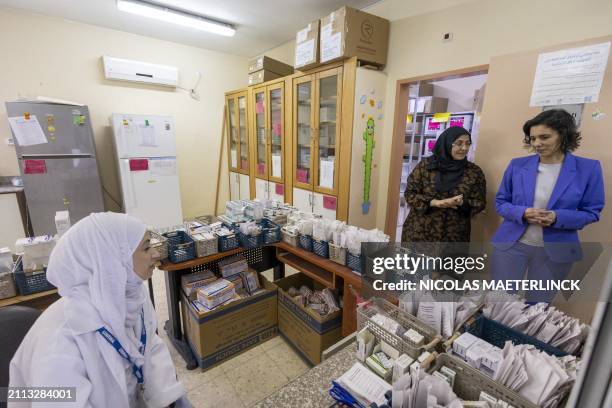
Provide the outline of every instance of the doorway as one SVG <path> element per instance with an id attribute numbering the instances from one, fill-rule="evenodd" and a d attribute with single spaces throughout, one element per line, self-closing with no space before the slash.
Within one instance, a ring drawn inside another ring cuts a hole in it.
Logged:
<path id="1" fill-rule="evenodd" d="M 398 81 L 397 88 L 391 163 L 389 178 L 385 232 L 391 237 L 392 242 L 401 242 L 402 228 L 410 210 L 406 203 L 404 196 L 408 177 L 417 164 L 431 155 L 437 139 L 442 132 L 449 127 L 458 126 L 466 128 L 472 134 L 472 145 L 468 154 L 468 160 L 473 161 L 477 146 L 479 122 L 483 104 L 487 78 L 488 66 L 480 66 L 467 69 Z"/>

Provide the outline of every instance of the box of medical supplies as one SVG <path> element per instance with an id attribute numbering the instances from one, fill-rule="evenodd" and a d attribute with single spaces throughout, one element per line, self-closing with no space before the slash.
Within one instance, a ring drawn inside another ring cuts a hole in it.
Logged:
<path id="1" fill-rule="evenodd" d="M 14 272 L 13 273 L 16 285 L 21 295 L 28 295 L 49 290 L 56 288 L 46 280 L 46 268 L 37 271 L 25 272 L 23 269 L 23 262 L 21 256 L 15 264 Z"/>
<path id="2" fill-rule="evenodd" d="M 206 310 L 199 305 L 197 301 L 190 301 L 183 292 L 181 296 L 181 304 L 183 324 L 186 338 L 201 368 L 209 369 L 277 335 L 278 329 L 278 312 L 277 287 L 259 274 L 260 289 L 255 291 L 249 296 L 237 296 L 230 301 L 211 310 Z"/>
<path id="3" fill-rule="evenodd" d="M 250 86 L 255 85 L 275 79 L 280 78 L 285 75 L 278 74 L 274 72 L 265 69 L 249 74 L 248 77 L 248 85 Z"/>
<path id="4" fill-rule="evenodd" d="M 453 391 L 460 399 L 470 401 L 476 401 L 480 399 L 481 391 L 516 408 L 534 408 L 538 407 L 517 393 L 502 385 L 467 364 L 456 357 L 444 353 L 437 356 L 433 364 L 428 371 L 431 373 L 439 371 L 444 375 L 443 366 L 455 373 L 453 383 Z"/>
<path id="5" fill-rule="evenodd" d="M 168 240 L 168 253 L 170 262 L 174 263 L 178 263 L 194 259 L 196 255 L 195 248 L 195 243 L 191 237 L 185 231 L 179 230 L 174 231 L 163 234 Z"/>
<path id="6" fill-rule="evenodd" d="M 329 258 L 330 260 L 342 265 L 345 265 L 346 261 L 346 248 L 342 247 L 339 245 L 334 244 L 333 242 L 329 242 Z"/>
<path id="7" fill-rule="evenodd" d="M 305 27 L 296 33 L 295 58 L 295 68 L 302 71 L 310 69 L 320 65 L 319 60 L 319 33 L 320 21 L 317 20 L 310 23 Z"/>
<path id="8" fill-rule="evenodd" d="M 257 72 L 261 70 L 267 70 L 273 72 L 282 76 L 291 75 L 294 71 L 293 67 L 280 61 L 279 61 L 267 56 L 261 56 L 250 61 L 249 60 L 248 72 L 249 74 Z"/>
<path id="9" fill-rule="evenodd" d="M 156 249 L 158 253 L 157 260 L 164 260 L 168 258 L 168 242 L 167 238 L 157 232 L 151 231 L 150 234 L 150 246 Z"/>
<path id="10" fill-rule="evenodd" d="M 325 258 L 329 258 L 329 245 L 327 241 L 313 239 L 313 253 L 314 253 L 319 256 Z"/>
<path id="11" fill-rule="evenodd" d="M 298 273 L 276 281 L 278 288 L 278 322 L 279 330 L 307 360 L 314 364 L 320 363 L 322 352 L 341 339 L 342 310 L 340 309 L 323 316 L 312 308 L 305 306 L 304 296 L 291 296 L 290 288 L 301 289 L 304 285 L 311 291 L 319 291 L 326 288 L 302 273 Z"/>
<path id="12" fill-rule="evenodd" d="M 381 66 L 386 64 L 388 48 L 390 25 L 389 20 L 349 7 L 345 6 L 320 19 L 320 60 L 322 64 L 348 57 L 356 57 L 360 60 Z"/>

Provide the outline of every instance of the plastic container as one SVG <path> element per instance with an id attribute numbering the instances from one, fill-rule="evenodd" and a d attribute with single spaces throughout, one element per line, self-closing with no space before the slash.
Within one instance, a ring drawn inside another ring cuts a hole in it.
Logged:
<path id="1" fill-rule="evenodd" d="M 480 338 L 493 345 L 503 349 L 506 341 L 511 341 L 515 344 L 530 344 L 547 353 L 558 357 L 562 357 L 570 354 L 548 344 L 543 342 L 534 337 L 530 336 L 506 326 L 481 314 L 467 322 L 464 326 L 464 330 Z"/>
<path id="2" fill-rule="evenodd" d="M 496 382 L 482 373 L 456 357 L 443 353 L 437 357 L 429 371 L 431 373 L 438 371 L 443 365 L 453 370 L 456 374 L 453 386 L 453 391 L 460 399 L 464 400 L 477 401 L 482 391 L 496 398 L 504 401 L 516 408 L 537 408 L 537 405 L 532 403 L 524 397 L 504 386 Z"/>
<path id="3" fill-rule="evenodd" d="M 297 247 L 299 244 L 299 235 L 298 233 L 294 233 L 285 229 L 286 228 L 281 228 L 282 240 L 284 242 L 285 242 L 290 245 Z"/>
<path id="4" fill-rule="evenodd" d="M 329 259 L 337 263 L 342 265 L 346 265 L 346 255 L 347 251 L 346 248 L 342 247 L 331 242 L 329 242 Z"/>
<path id="5" fill-rule="evenodd" d="M 432 351 L 441 340 L 435 329 L 429 326 L 415 317 L 401 310 L 397 307 L 389 302 L 381 298 L 372 298 L 371 300 L 358 306 L 357 309 L 357 315 L 358 331 L 366 327 L 375 337 L 377 342 L 384 341 L 402 353 L 404 353 L 415 359 L 425 351 Z M 401 325 L 404 330 L 413 329 L 424 336 L 424 344 L 419 346 L 395 333 L 391 333 L 377 323 L 372 319 L 378 312 L 391 318 Z"/>
<path id="6" fill-rule="evenodd" d="M 350 268 L 352 270 L 359 273 L 362 273 L 362 259 L 361 255 L 357 256 L 352 254 L 350 251 L 346 251 L 346 266 Z"/>
<path id="7" fill-rule="evenodd" d="M 162 235 L 156 232 L 152 231 L 150 233 L 151 247 L 156 249 L 159 255 L 158 260 L 163 260 L 168 258 L 168 242 L 167 238 Z"/>
<path id="8" fill-rule="evenodd" d="M 327 241 L 313 239 L 313 253 L 314 253 L 319 256 L 325 258 L 329 258 L 329 245 Z"/>
<path id="9" fill-rule="evenodd" d="M 196 255 L 199 257 L 203 257 L 218 253 L 219 248 L 218 247 L 218 237 L 214 234 L 208 234 L 213 236 L 209 239 L 204 239 L 202 234 L 196 234 L 191 237 L 194 239 L 196 247 Z"/>
<path id="10" fill-rule="evenodd" d="M 269 244 L 279 242 L 281 239 L 281 230 L 280 226 L 268 219 L 264 218 L 261 221 L 262 230 L 263 238 L 263 244 Z"/>
<path id="11" fill-rule="evenodd" d="M 28 295 L 53 289 L 56 288 L 46 280 L 46 267 L 39 271 L 29 272 L 24 272 L 22 258 L 20 257 L 16 263 L 13 275 L 16 285 L 21 295 Z"/>
<path id="12" fill-rule="evenodd" d="M 308 251 L 311 252 L 313 251 L 313 241 L 311 236 L 307 235 L 299 234 L 298 240 L 299 244 L 299 247 Z"/>
<path id="13" fill-rule="evenodd" d="M 191 237 L 186 232 L 181 230 L 165 233 L 164 235 L 168 240 L 168 257 L 171 263 L 178 263 L 187 261 L 195 258 L 195 243 Z"/>
<path id="14" fill-rule="evenodd" d="M 221 252 L 229 251 L 240 247 L 240 242 L 236 233 L 230 235 L 226 235 L 222 236 L 218 235 L 218 251 Z"/>
<path id="15" fill-rule="evenodd" d="M 251 249 L 259 247 L 263 245 L 264 239 L 264 234 L 263 232 L 256 235 L 247 235 L 242 233 L 239 231 L 237 232 L 239 243 L 240 241 L 240 246 L 246 249 Z"/>

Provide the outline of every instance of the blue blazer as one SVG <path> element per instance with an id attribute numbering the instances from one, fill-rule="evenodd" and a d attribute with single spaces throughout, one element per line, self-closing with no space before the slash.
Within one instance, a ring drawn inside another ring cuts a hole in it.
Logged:
<path id="1" fill-rule="evenodd" d="M 574 262 L 582 257 L 577 231 L 588 224 L 598 221 L 605 202 L 604 185 L 600 161 L 575 156 L 567 152 L 546 209 L 554 211 L 557 217 L 555 223 L 549 227 L 543 227 L 544 246 L 550 259 L 556 262 Z M 520 239 L 529 224 L 522 218 L 526 209 L 533 206 L 537 173 L 539 162 L 539 155 L 512 159 L 507 168 L 496 196 L 496 212 L 503 217 L 503 221 L 492 238 L 495 247 L 504 250 L 509 248 Z"/>

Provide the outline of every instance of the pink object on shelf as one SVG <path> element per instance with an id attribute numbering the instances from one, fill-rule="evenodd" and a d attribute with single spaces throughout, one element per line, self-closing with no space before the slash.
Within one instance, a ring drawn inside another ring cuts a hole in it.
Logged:
<path id="1" fill-rule="evenodd" d="M 258 163 L 257 166 L 257 170 L 258 174 L 262 175 L 265 174 L 265 164 L 263 163 Z"/>
<path id="2" fill-rule="evenodd" d="M 133 171 L 145 171 L 149 169 L 148 163 L 148 159 L 131 159 L 129 160 L 130 170 Z"/>
<path id="3" fill-rule="evenodd" d="M 274 135 L 279 136 L 281 136 L 282 130 L 282 124 L 279 122 L 273 124 L 273 131 Z"/>
<path id="4" fill-rule="evenodd" d="M 46 164 L 45 160 L 41 160 L 25 159 L 24 162 L 24 174 L 47 174 Z"/>
<path id="5" fill-rule="evenodd" d="M 429 140 L 427 143 L 427 149 L 431 152 L 433 152 L 436 142 L 436 140 Z"/>
<path id="6" fill-rule="evenodd" d="M 276 183 L 275 186 L 275 193 L 278 195 L 284 195 L 284 186 L 285 185 Z"/>
<path id="7" fill-rule="evenodd" d="M 296 171 L 296 175 L 297 181 L 304 183 L 308 183 L 308 169 L 297 169 Z"/>
<path id="8" fill-rule="evenodd" d="M 330 196 L 325 196 L 324 194 L 323 199 L 323 206 L 325 209 L 332 210 L 336 210 L 337 206 L 337 201 L 336 197 Z"/>
<path id="9" fill-rule="evenodd" d="M 241 169 L 244 170 L 248 170 L 248 161 L 246 160 L 241 160 Z"/>
<path id="10" fill-rule="evenodd" d="M 440 122 L 435 122 L 429 121 L 428 126 L 428 130 L 431 131 L 435 131 L 440 130 Z"/>
<path id="11" fill-rule="evenodd" d="M 256 103 L 256 113 L 259 114 L 263 114 L 264 112 L 264 106 L 263 101 L 260 101 Z"/>
<path id="12" fill-rule="evenodd" d="M 450 124 L 449 127 L 462 127 L 464 124 L 464 117 L 456 117 L 458 118 L 453 118 L 450 120 Z"/>

